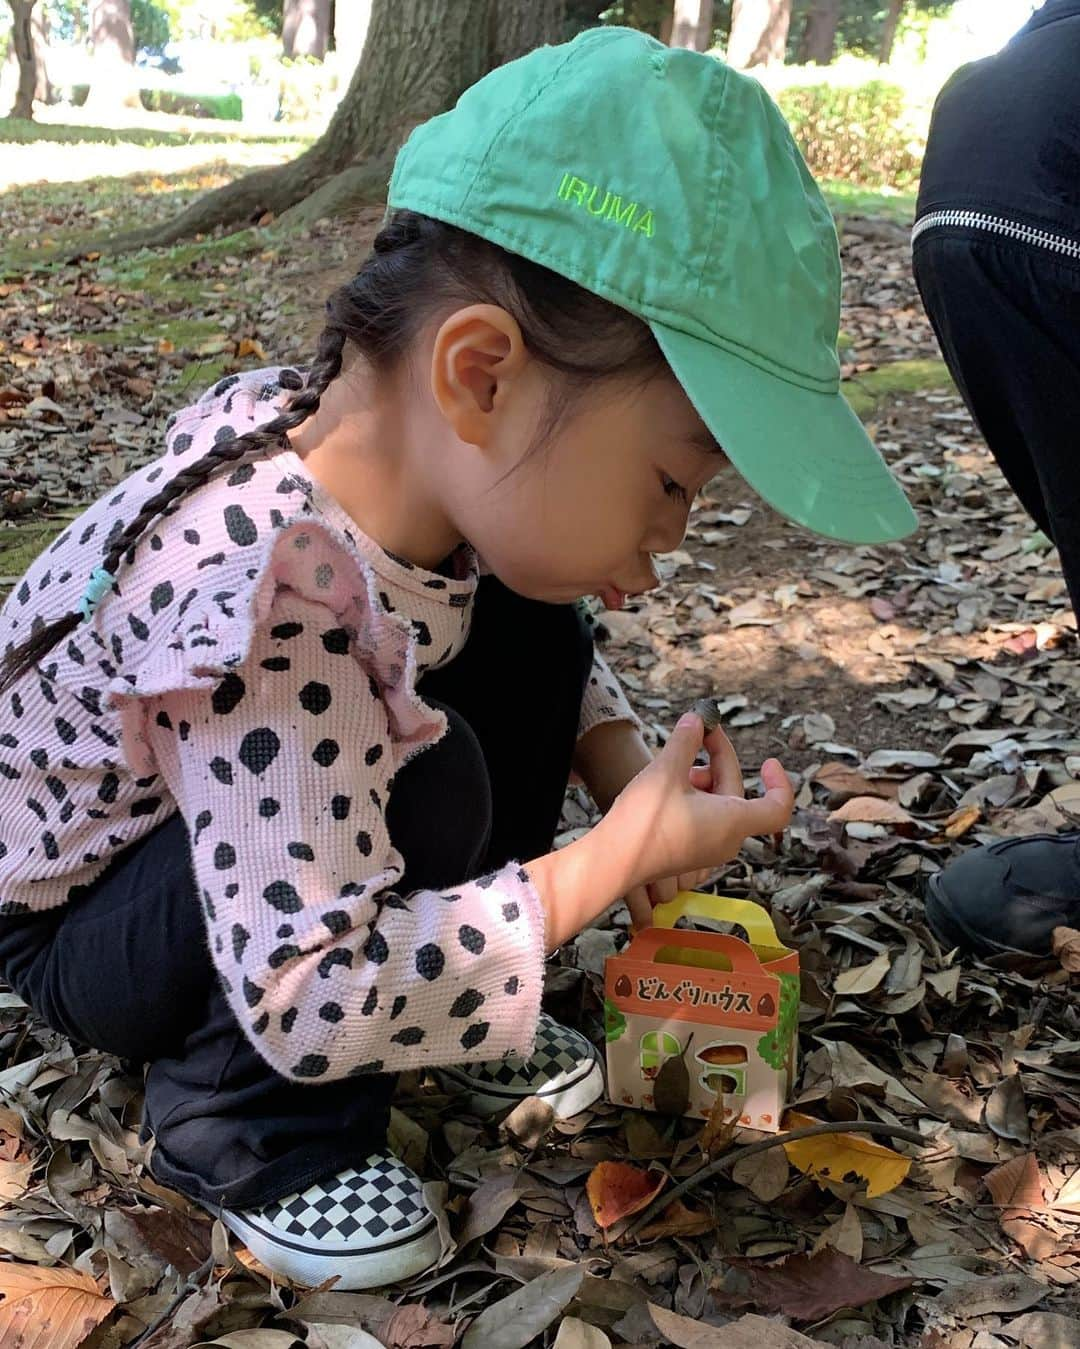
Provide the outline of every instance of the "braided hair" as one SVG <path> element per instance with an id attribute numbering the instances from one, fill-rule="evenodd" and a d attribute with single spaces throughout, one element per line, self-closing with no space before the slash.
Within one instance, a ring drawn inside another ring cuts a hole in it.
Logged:
<path id="1" fill-rule="evenodd" d="M 375 372 L 391 372 L 405 356 L 428 320 L 473 302 L 501 306 L 517 320 L 527 349 L 555 376 L 545 411 L 521 462 L 538 451 L 565 419 L 587 389 L 611 376 L 639 376 L 644 384 L 668 367 L 647 323 L 555 272 L 457 227 L 411 211 L 390 213 L 372 242 L 372 250 L 357 273 L 333 289 L 325 305 L 326 317 L 306 379 L 279 415 L 255 429 L 220 442 L 169 480 L 113 538 L 94 577 L 108 589 L 122 562 L 130 567 L 140 540 L 154 521 L 177 510 L 179 501 L 225 467 L 287 445 L 286 435 L 315 413 L 327 388 L 341 373 L 346 341 L 351 341 Z M 9 687 L 79 625 L 92 611 L 86 603 L 49 623 L 38 614 L 25 641 L 7 649 L 0 665 L 0 693 Z"/>

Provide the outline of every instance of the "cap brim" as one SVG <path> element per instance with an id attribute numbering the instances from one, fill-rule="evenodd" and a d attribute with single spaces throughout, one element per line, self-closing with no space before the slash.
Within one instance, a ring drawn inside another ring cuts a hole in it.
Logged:
<path id="1" fill-rule="evenodd" d="M 796 523 L 827 537 L 851 543 L 871 544 L 901 539 L 917 529 L 917 516 L 853 411 L 840 393 L 820 393 L 797 386 L 699 338 L 651 320 L 650 327 L 681 386 L 740 474 L 772 507 Z"/>

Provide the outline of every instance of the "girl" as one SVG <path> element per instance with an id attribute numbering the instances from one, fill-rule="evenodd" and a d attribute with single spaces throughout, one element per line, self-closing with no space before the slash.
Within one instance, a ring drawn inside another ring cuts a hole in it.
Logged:
<path id="1" fill-rule="evenodd" d="M 837 392 L 838 271 L 833 226 L 776 110 L 752 81 L 627 29 L 597 29 L 496 70 L 409 139 L 394 168 L 387 219 L 358 275 L 332 294 L 313 363 L 227 377 L 168 423 L 163 454 L 85 512 L 30 568 L 0 614 L 8 649 L 0 681 L 0 970 L 43 1019 L 78 1040 L 147 1064 L 144 1136 L 154 1137 L 153 1174 L 215 1210 L 267 1267 L 294 1279 L 365 1288 L 419 1272 L 440 1254 L 435 1217 L 417 1176 L 386 1150 L 386 1124 L 396 1073 L 428 1067 L 483 1115 L 535 1093 L 567 1116 L 602 1092 L 600 1060 L 586 1038 L 540 1011 L 545 956 L 630 892 L 637 922 L 683 878 L 733 857 L 747 835 L 782 829 L 792 810 L 791 786 L 775 759 L 763 765 L 764 796 L 746 802 L 736 758 L 720 730 L 707 737 L 708 767 L 691 767 L 704 739 L 701 718 L 684 717 L 655 761 L 572 602 L 594 592 L 611 608 L 656 584 L 650 556 L 679 545 L 693 496 L 717 470 L 720 442 L 747 478 L 788 515 L 837 537 L 884 539 L 908 528 L 909 508 Z M 550 851 L 570 770 L 579 771 L 607 815 L 585 838 Z"/>

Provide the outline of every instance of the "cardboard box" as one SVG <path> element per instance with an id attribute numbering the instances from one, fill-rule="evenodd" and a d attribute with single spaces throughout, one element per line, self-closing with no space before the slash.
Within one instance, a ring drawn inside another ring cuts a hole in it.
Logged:
<path id="1" fill-rule="evenodd" d="M 654 925 L 637 933 L 623 953 L 607 957 L 605 968 L 605 1017 L 608 1101 L 620 1105 L 654 1109 L 651 1086 L 664 1062 L 690 1044 L 684 1057 L 690 1080 L 689 1116 L 709 1117 L 718 1093 L 725 1098 L 724 1117 L 759 1130 L 777 1132 L 794 1076 L 800 987 L 798 953 L 780 944 L 768 912 L 753 902 L 695 892 L 681 892 L 674 900 L 653 910 Z M 750 940 L 711 931 L 672 928 L 683 914 L 742 926 Z"/>

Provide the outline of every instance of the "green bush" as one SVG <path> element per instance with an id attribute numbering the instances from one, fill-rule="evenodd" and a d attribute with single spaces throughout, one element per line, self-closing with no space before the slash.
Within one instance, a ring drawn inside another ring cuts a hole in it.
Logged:
<path id="1" fill-rule="evenodd" d="M 242 98 L 237 94 L 195 94 L 155 88 L 151 89 L 140 89 L 139 96 L 143 107 L 150 111 L 241 122 L 243 113 Z M 89 86 L 85 84 L 72 85 L 71 98 L 74 106 L 81 106 L 86 102 Z"/>
<path id="2" fill-rule="evenodd" d="M 814 177 L 842 179 L 865 185 L 888 185 L 901 189 L 917 182 L 925 143 L 925 133 L 913 122 L 904 88 L 896 84 L 874 79 L 858 86 L 842 86 L 823 83 L 789 85 L 774 94 Z"/>

